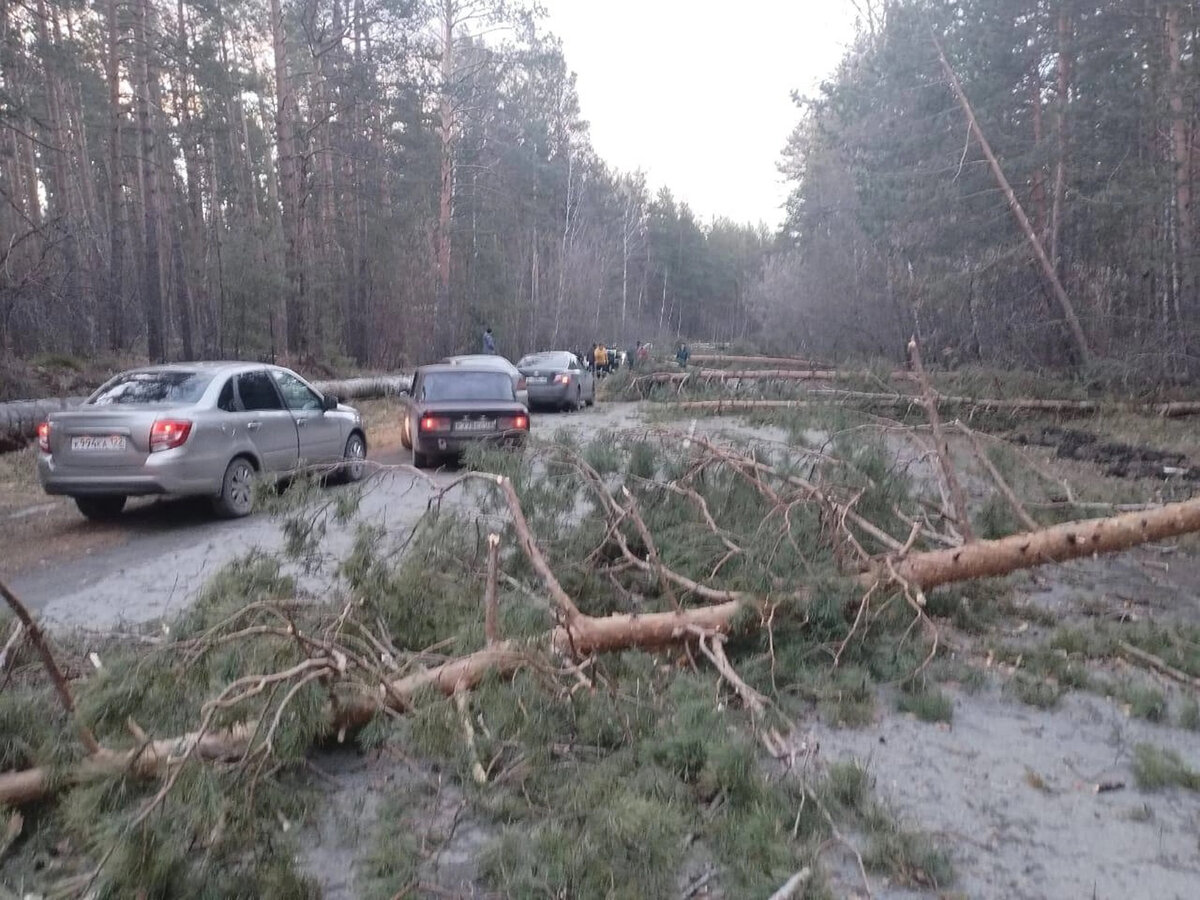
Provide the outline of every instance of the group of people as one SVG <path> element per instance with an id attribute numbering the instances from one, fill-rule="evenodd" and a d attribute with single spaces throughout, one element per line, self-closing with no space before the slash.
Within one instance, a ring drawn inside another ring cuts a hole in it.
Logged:
<path id="1" fill-rule="evenodd" d="M 610 349 L 603 342 L 595 343 L 584 353 L 576 353 L 589 370 L 601 377 L 619 369 L 623 356 L 627 364 L 642 369 L 650 359 L 651 346 L 649 342 L 638 341 L 632 354 L 626 354 L 614 348 Z M 687 366 L 691 350 L 685 342 L 679 341 L 676 348 L 675 359 L 681 368 Z M 490 327 L 483 332 L 482 349 L 485 354 L 497 354 L 495 339 Z"/>

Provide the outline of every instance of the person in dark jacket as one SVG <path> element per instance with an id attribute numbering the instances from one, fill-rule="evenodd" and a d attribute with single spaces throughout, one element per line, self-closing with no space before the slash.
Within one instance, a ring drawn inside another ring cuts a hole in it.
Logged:
<path id="1" fill-rule="evenodd" d="M 484 333 L 482 343 L 483 349 L 483 353 L 488 354 L 497 354 L 495 341 L 492 330 L 489 326 Z"/>

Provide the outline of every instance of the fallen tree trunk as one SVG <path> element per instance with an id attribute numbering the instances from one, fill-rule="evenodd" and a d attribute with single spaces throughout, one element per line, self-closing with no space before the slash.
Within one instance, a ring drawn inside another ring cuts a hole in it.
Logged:
<path id="1" fill-rule="evenodd" d="M 37 425 L 44 420 L 53 412 L 69 409 L 81 404 L 86 398 L 82 397 L 68 397 L 0 403 L 0 453 L 22 448 L 27 441 L 36 436 Z"/>
<path id="2" fill-rule="evenodd" d="M 54 412 L 71 409 L 83 403 L 87 397 L 70 397 L 15 401 L 0 404 L 0 453 L 17 449 L 36 436 L 36 426 Z M 367 399 L 393 395 L 409 389 L 411 385 L 411 375 L 390 375 L 312 382 L 313 386 L 322 393 L 337 396 L 340 400 Z"/>
<path id="3" fill-rule="evenodd" d="M 1138 545 L 1200 531 L 1200 498 L 1166 505 L 1158 509 L 1126 513 L 1111 517 L 1069 522 L 1039 530 L 993 540 L 979 541 L 959 547 L 920 553 L 875 566 L 864 578 L 885 576 L 892 571 L 901 579 L 924 590 L 948 583 L 1001 575 L 1050 563 L 1122 551 Z"/>
<path id="4" fill-rule="evenodd" d="M 841 402 L 860 403 L 867 406 L 898 409 L 906 409 L 924 406 L 919 396 L 896 394 L 875 394 L 864 392 L 818 390 L 809 392 L 816 399 L 777 400 L 725 399 L 672 402 L 673 407 L 684 410 L 701 410 L 717 412 L 762 409 L 799 409 L 828 406 Z M 1104 407 L 1097 401 L 1077 400 L 978 398 L 957 396 L 939 395 L 939 405 L 968 406 L 983 410 L 1095 413 Z"/>
<path id="5" fill-rule="evenodd" d="M 743 356 L 712 354 L 694 354 L 689 357 L 692 362 L 699 364 L 741 366 L 772 366 L 778 369 L 832 370 L 831 366 L 811 360 L 787 357 L 751 356 Z"/>
<path id="6" fill-rule="evenodd" d="M 755 381 L 767 380 L 784 381 L 835 381 L 849 378 L 876 379 L 880 377 L 878 373 L 832 369 L 756 369 L 740 370 L 708 369 L 704 368 L 677 372 L 654 372 L 637 378 L 636 382 L 665 383 L 680 383 L 697 380 L 727 381 L 732 380 Z M 902 369 L 886 374 L 891 380 L 915 381 L 915 374 Z"/>
<path id="7" fill-rule="evenodd" d="M 728 603 L 675 612 L 595 617 L 580 615 L 572 624 L 555 627 L 542 640 L 526 645 L 508 640 L 382 685 L 379 700 L 361 693 L 339 698 L 328 710 L 329 731 L 339 735 L 359 728 L 386 708 L 404 713 L 422 692 L 432 689 L 448 696 L 474 688 L 488 675 L 511 676 L 520 669 L 534 664 L 546 649 L 569 659 L 633 648 L 653 649 L 695 638 L 696 634 L 727 633 L 743 602 Z M 102 750 L 84 759 L 69 773 L 53 773 L 45 767 L 0 774 L 0 804 L 17 806 L 40 800 L 62 785 L 129 772 L 147 778 L 189 758 L 211 761 L 242 759 L 260 727 L 251 721 L 208 734 L 190 733 L 179 737 L 157 740 L 127 751 Z"/>
<path id="8" fill-rule="evenodd" d="M 1041 412 L 1089 415 L 1105 410 L 1171 418 L 1200 414 L 1200 401 L 1176 401 L 1160 403 L 1105 403 L 1097 400 L 1038 398 L 985 398 L 950 395 L 938 395 L 939 405 L 969 407 L 986 411 Z M 806 390 L 805 394 L 816 399 L 771 400 L 737 399 L 696 400 L 672 402 L 676 408 L 687 410 L 705 410 L 715 412 L 778 408 L 807 408 L 830 405 L 837 402 L 858 403 L 879 408 L 906 409 L 922 406 L 922 399 L 915 395 L 880 393 L 819 388 Z"/>

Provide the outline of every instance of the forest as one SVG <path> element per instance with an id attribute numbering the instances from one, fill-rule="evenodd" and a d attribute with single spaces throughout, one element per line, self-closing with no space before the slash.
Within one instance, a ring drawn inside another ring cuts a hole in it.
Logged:
<path id="1" fill-rule="evenodd" d="M 827 359 L 886 357 L 901 362 L 908 336 L 920 334 L 932 363 L 1065 367 L 1106 362 L 1119 371 L 1177 379 L 1193 372 L 1199 310 L 1194 193 L 1198 11 L 1180 0 L 863 0 L 857 36 L 842 62 L 812 96 L 796 96 L 796 124 L 779 161 L 791 188 L 782 229 L 699 217 L 669 191 L 606 164 L 592 148 L 568 58 L 536 7 L 491 0 L 251 0 L 38 2 L 4 5 L 0 105 L 0 353 L 142 356 L 154 361 L 231 355 L 397 368 L 431 354 L 475 349 L 482 327 L 494 327 L 509 355 L 542 346 L 657 338 L 736 342 Z"/>
<path id="2" fill-rule="evenodd" d="M 816 97 L 801 99 L 802 117 L 787 146 L 784 165 L 793 182 L 781 252 L 772 253 L 754 293 L 760 326 L 781 348 L 901 358 L 907 336 L 919 332 L 940 362 L 1065 367 L 1107 359 L 1114 373 L 1176 379 L 1193 374 L 1200 317 L 1193 196 L 1198 164 L 1194 138 L 1197 121 L 1196 4 L 1164 0 L 907 0 L 866 4 L 858 42 Z M 1009 197 L 952 87 L 956 80 L 1013 195 Z M 1035 237 L 1049 266 L 1038 264 Z"/>
<path id="3" fill-rule="evenodd" d="M 643 175 L 613 171 L 593 152 L 563 49 L 531 9 L 490 0 L 280 2 L 111 0 L 95 3 L 40 2 L 4 5 L 0 172 L 0 354 L 25 357 L 41 353 L 133 355 L 156 361 L 213 357 L 277 358 L 389 368 L 423 362 L 428 354 L 476 349 L 482 328 L 492 326 L 509 356 L 537 347 L 680 332 L 730 340 L 745 329 L 734 323 L 768 239 L 766 232 L 720 220 L 704 223 L 665 189 L 652 196 Z"/>

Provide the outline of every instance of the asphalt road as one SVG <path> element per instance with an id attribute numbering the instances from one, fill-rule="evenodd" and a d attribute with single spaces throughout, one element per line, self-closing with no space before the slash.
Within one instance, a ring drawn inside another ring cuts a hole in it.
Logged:
<path id="1" fill-rule="evenodd" d="M 118 630 L 124 625 L 167 620 L 191 603 L 210 577 L 225 564 L 256 549 L 271 553 L 282 546 L 280 523 L 261 512 L 235 521 L 215 519 L 207 501 L 160 500 L 135 504 L 115 525 L 88 523 L 71 509 L 57 509 L 64 522 L 59 532 L 24 550 L 26 559 L 16 572 L 7 573 L 7 583 L 48 627 Z M 393 530 L 412 526 L 426 510 L 429 499 L 459 473 L 452 471 L 431 472 L 433 484 L 420 475 L 401 469 L 380 472 L 367 481 L 357 520 L 375 522 Z M 584 439 L 600 430 L 637 423 L 633 404 L 618 403 L 569 414 L 537 413 L 533 416 L 533 436 L 550 437 L 560 428 L 575 430 Z M 384 466 L 410 463 L 410 453 L 396 446 L 373 449 L 369 457 Z M 323 549 L 336 556 L 351 545 L 353 527 L 338 531 L 332 524 Z M 319 574 L 300 577 L 301 589 L 316 593 L 328 578 Z"/>

